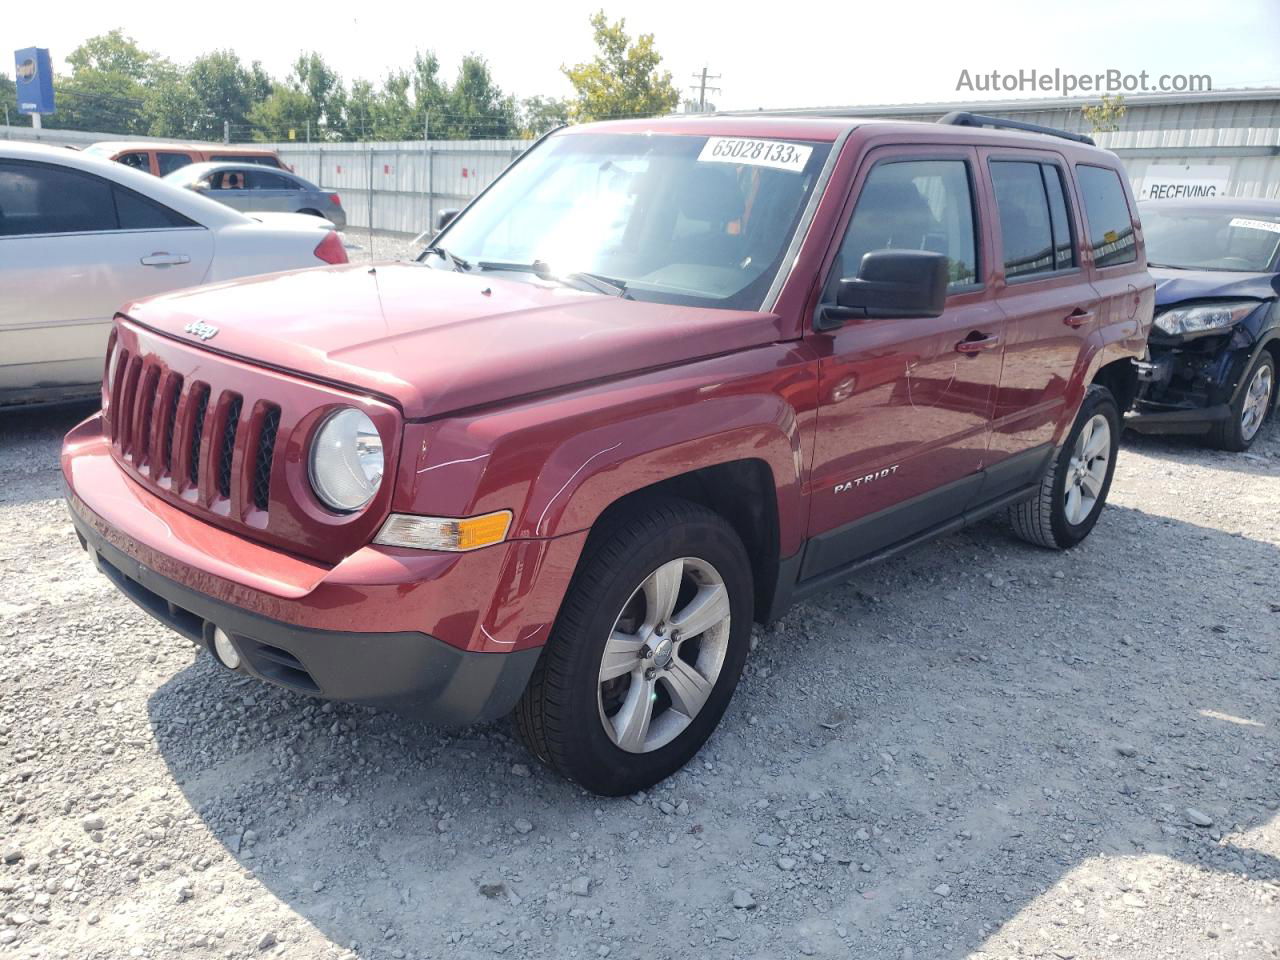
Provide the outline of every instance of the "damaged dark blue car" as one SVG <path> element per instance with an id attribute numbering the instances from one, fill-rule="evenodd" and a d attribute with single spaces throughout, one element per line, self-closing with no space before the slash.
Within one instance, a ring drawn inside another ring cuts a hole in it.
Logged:
<path id="1" fill-rule="evenodd" d="M 1276 371 L 1280 364 L 1280 200 L 1214 199 L 1147 201 L 1140 206 L 1151 275 L 1156 279 L 1156 312 L 1148 343 L 1148 356 L 1139 365 L 1141 385 L 1125 426 L 1143 433 L 1179 433 L 1203 435 L 1207 442 L 1224 450 L 1243 451 L 1253 443 L 1266 419 L 1274 413 L 1278 396 Z"/>

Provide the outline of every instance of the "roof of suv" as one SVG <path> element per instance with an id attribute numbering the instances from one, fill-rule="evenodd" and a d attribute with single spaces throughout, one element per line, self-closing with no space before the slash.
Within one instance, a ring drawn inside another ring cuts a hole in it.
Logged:
<path id="1" fill-rule="evenodd" d="M 656 118 L 604 121 L 565 128 L 570 133 L 611 131 L 629 133 L 653 132 L 675 134 L 786 138 L 832 142 L 857 129 L 873 134 L 902 138 L 903 142 L 955 142 L 998 146 L 1049 147 L 1115 157 L 1109 151 L 1045 133 L 905 120 L 888 120 L 872 118 L 807 116 L 781 116 L 762 113 L 757 115 L 679 115 Z"/>
<path id="2" fill-rule="evenodd" d="M 123 152 L 156 150 L 169 151 L 197 151 L 258 156 L 275 156 L 275 150 L 256 147 L 243 147 L 227 144 L 207 142 L 119 141 L 98 141 L 84 149 L 91 149 L 97 152 Z"/>

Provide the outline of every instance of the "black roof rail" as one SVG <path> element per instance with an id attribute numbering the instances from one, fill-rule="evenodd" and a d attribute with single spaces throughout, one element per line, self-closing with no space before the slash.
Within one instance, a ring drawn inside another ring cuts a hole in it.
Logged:
<path id="1" fill-rule="evenodd" d="M 966 111 L 952 111 L 941 118 L 936 122 L 949 125 L 1011 129 L 1053 136 L 1093 146 L 1097 145 L 1091 137 L 1037 124 L 971 113 Z"/>

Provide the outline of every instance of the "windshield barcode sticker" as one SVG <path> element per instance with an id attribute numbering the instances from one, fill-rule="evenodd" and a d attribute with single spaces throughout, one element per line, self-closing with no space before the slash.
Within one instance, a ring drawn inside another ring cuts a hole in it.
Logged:
<path id="1" fill-rule="evenodd" d="M 1229 220 L 1229 226 L 1233 227 L 1240 228 L 1280 233 L 1280 223 L 1269 221 L 1255 219 L 1236 217 Z"/>
<path id="2" fill-rule="evenodd" d="M 730 137 L 710 137 L 696 160 L 700 162 L 716 162 L 762 166 L 792 172 L 803 172 L 812 151 L 811 145 L 770 140 Z"/>

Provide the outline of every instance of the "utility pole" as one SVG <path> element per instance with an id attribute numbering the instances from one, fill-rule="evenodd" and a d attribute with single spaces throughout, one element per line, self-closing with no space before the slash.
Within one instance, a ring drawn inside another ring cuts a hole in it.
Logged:
<path id="1" fill-rule="evenodd" d="M 693 78 L 699 82 L 691 86 L 690 89 L 696 91 L 698 95 L 698 104 L 699 112 L 706 112 L 706 96 L 708 91 L 719 93 L 721 88 L 708 85 L 708 80 L 720 80 L 722 75 L 708 75 L 708 68 L 704 66 L 700 73 L 694 73 Z"/>

